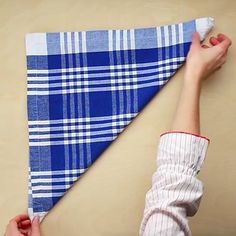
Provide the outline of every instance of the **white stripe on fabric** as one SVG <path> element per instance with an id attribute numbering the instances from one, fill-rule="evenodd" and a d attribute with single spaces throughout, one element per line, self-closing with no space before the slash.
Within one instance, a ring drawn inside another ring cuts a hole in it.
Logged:
<path id="1" fill-rule="evenodd" d="M 65 191 L 64 190 L 69 188 L 71 185 L 68 185 L 64 184 L 62 185 L 41 185 L 35 186 L 33 187 L 33 191 L 37 191 L 42 190 L 61 190 Z M 43 197 L 45 193 L 39 193 L 42 194 Z M 33 196 L 35 193 L 33 192 Z M 78 177 L 77 178 L 78 180 Z"/>
<path id="2" fill-rule="evenodd" d="M 86 52 L 87 50 L 87 48 L 86 43 L 87 45 L 86 36 L 86 31 L 82 31 L 81 33 L 82 39 L 82 52 Z"/>
<path id="3" fill-rule="evenodd" d="M 167 66 L 159 68 L 143 70 L 138 72 L 138 76 L 142 75 L 142 77 L 139 77 L 137 81 L 137 72 L 134 67 L 132 70 L 134 71 L 125 71 L 121 73 L 125 76 L 119 78 L 118 80 L 113 81 L 117 83 L 115 84 L 124 83 L 131 83 L 145 81 L 147 81 L 156 77 L 157 76 L 165 75 L 166 73 L 167 72 L 163 73 L 160 72 L 174 70 L 178 68 L 180 66 L 176 64 L 176 65 Z M 45 77 L 45 83 L 39 82 L 41 83 L 30 83 L 28 84 L 28 88 L 49 88 L 60 87 L 75 86 L 75 81 L 63 82 L 59 82 L 47 84 L 51 77 Z M 102 85 L 100 84 L 110 85 L 111 81 L 111 79 L 100 79 L 98 80 L 97 78 L 112 77 L 116 78 L 118 74 L 114 73 L 104 73 L 102 74 L 98 73 L 100 74 L 96 74 L 90 75 L 90 77 L 89 86 L 94 85 Z M 74 74 L 73 79 L 80 79 L 84 77 L 84 75 L 80 74 L 79 75 L 75 75 Z M 83 81 L 78 80 L 77 82 L 76 80 L 76 86 L 80 86 L 85 85 Z M 60 81 L 67 78 L 69 76 L 65 75 L 64 75 L 59 77 L 61 78 L 56 81 Z M 156 75 L 148 75 L 151 73 L 159 73 Z M 125 77 L 130 75 L 136 75 L 136 76 L 126 78 L 128 77 Z"/>
<path id="4" fill-rule="evenodd" d="M 38 193 L 32 194 L 32 195 L 34 199 L 37 198 L 46 198 L 59 197 L 63 195 L 64 195 L 65 192 L 63 191 L 64 192 L 54 193 L 45 193 L 41 194 L 43 193 Z"/>
<path id="5" fill-rule="evenodd" d="M 159 86 L 163 85 L 168 81 L 153 81 L 155 82 L 151 82 L 142 84 L 118 86 L 111 87 L 113 86 L 106 87 L 88 88 L 87 94 L 89 92 L 108 91 L 114 91 L 135 89 L 149 87 L 155 86 Z M 69 89 L 50 91 L 37 91 L 39 90 L 33 91 L 28 91 L 27 94 L 30 95 L 50 95 L 63 94 L 78 93 L 82 93 L 85 91 L 84 88 L 75 88 L 73 89 Z M 172 75 L 172 73 L 167 73 L 158 75 L 156 76 L 161 79 L 168 77 Z"/>
<path id="6" fill-rule="evenodd" d="M 122 82 L 130 83 L 139 82 L 148 80 L 154 76 L 160 76 L 164 74 L 160 72 L 174 70 L 178 68 L 180 64 L 175 64 L 173 65 L 168 65 L 164 67 L 159 68 L 155 68 L 144 70 L 138 71 L 134 67 L 136 66 L 133 66 L 132 71 L 116 72 L 94 74 L 90 75 L 90 79 L 88 86 L 101 84 L 105 84 L 110 85 L 110 83 L 124 83 Z M 28 87 L 29 89 L 36 88 L 42 88 L 55 87 L 61 85 L 62 87 L 67 85 L 67 83 L 69 87 L 73 83 L 76 85 L 84 85 L 83 81 L 78 80 L 84 78 L 84 75 L 79 74 L 77 75 L 71 75 L 71 79 L 76 80 L 74 79 L 79 79 L 75 81 L 59 82 L 57 81 L 68 80 L 68 75 L 66 75 L 58 76 L 53 79 L 51 79 L 52 77 L 47 76 L 35 79 L 35 77 L 30 77 L 29 81 L 28 82 Z M 120 77 L 118 80 L 116 79 L 118 74 L 122 72 L 124 76 Z M 105 77 L 109 77 L 112 79 L 99 79 L 98 81 L 98 78 L 107 78 Z M 158 75 L 148 75 L 151 73 L 155 73 Z M 137 75 L 139 75 L 139 78 L 137 78 Z M 125 76 L 129 76 L 128 78 Z M 55 81 L 57 82 L 52 82 Z M 35 83 L 30 83 L 33 82 Z"/>
<path id="7" fill-rule="evenodd" d="M 70 169 L 68 170 L 59 170 L 55 171 L 57 170 L 43 171 L 45 170 L 39 171 L 30 171 L 30 175 L 33 176 L 40 176 L 55 175 L 59 175 L 74 174 L 79 174 L 83 173 L 88 169 Z"/>
<path id="8" fill-rule="evenodd" d="M 113 51 L 113 37 L 112 34 L 113 36 L 113 31 L 112 30 L 108 30 L 108 45 L 109 51 Z M 98 69 L 102 67 L 94 67 Z M 109 68 L 107 65 L 106 68 Z M 91 66 L 90 69 L 92 68 Z"/>
<path id="9" fill-rule="evenodd" d="M 65 48 L 64 37 L 64 33 L 62 32 L 60 32 L 60 50 L 61 54 L 65 54 Z M 67 69 L 65 69 L 65 72 L 67 72 Z"/>
<path id="10" fill-rule="evenodd" d="M 34 146 L 42 146 L 59 145 L 77 144 L 82 143 L 93 143 L 102 142 L 111 141 L 115 138 L 113 136 L 109 136 L 107 137 L 95 138 L 89 139 L 91 138 L 86 138 L 78 140 L 77 139 L 71 140 L 65 140 L 55 141 L 41 141 L 43 142 L 37 141 L 33 142 L 29 142 L 29 145 L 33 147 Z"/>
<path id="11" fill-rule="evenodd" d="M 178 24 L 179 28 L 179 42 L 180 44 L 184 43 L 183 30 L 183 24 L 181 23 L 182 24 Z"/>
<path id="12" fill-rule="evenodd" d="M 72 181 L 74 181 L 78 179 L 78 176 L 72 176 L 74 177 L 69 177 L 53 178 L 43 178 L 31 179 L 31 184 L 44 183 L 56 183 L 61 182 L 66 183 Z M 34 187 L 36 186 L 32 186 L 32 191 L 34 191 Z"/>
<path id="13" fill-rule="evenodd" d="M 123 50 L 127 50 L 128 48 L 128 36 L 127 38 L 128 33 L 127 35 L 127 30 L 123 30 Z M 128 65 L 128 64 L 129 63 L 125 64 Z"/>
<path id="14" fill-rule="evenodd" d="M 69 54 L 73 53 L 72 48 L 72 36 L 71 32 L 67 32 L 67 53 Z"/>
<path id="15" fill-rule="evenodd" d="M 115 30 L 116 40 L 116 45 L 115 50 L 120 50 L 121 49 L 120 46 L 120 30 Z"/>
<path id="16" fill-rule="evenodd" d="M 41 127 L 29 128 L 29 131 L 30 133 L 35 132 L 45 132 L 62 131 L 71 131 L 78 130 L 82 129 L 82 130 L 86 129 L 86 125 L 84 124 L 78 124 L 74 125 L 68 124 L 63 124 L 63 125 L 55 127 L 47 126 L 49 127 Z M 94 127 L 94 129 L 101 128 L 106 128 L 110 127 L 112 128 L 113 126 L 122 125 L 129 121 L 117 121 L 113 120 L 108 123 L 94 124 L 90 125 L 91 131 Z"/>
<path id="17" fill-rule="evenodd" d="M 165 42 L 165 46 L 169 46 L 170 45 L 169 34 L 168 26 L 164 26 L 164 32 Z"/>
<path id="18" fill-rule="evenodd" d="M 171 25 L 171 34 L 172 38 L 171 36 L 172 42 L 172 44 L 175 45 L 178 41 L 176 37 L 176 27 L 175 29 L 176 26 L 175 25 Z"/>
<path id="19" fill-rule="evenodd" d="M 85 128 L 80 128 L 82 129 L 79 131 L 77 130 L 78 128 L 76 127 L 76 130 L 74 130 L 65 128 L 61 130 L 63 132 L 55 134 L 51 133 L 45 134 L 41 134 L 39 133 L 35 135 L 34 134 L 30 134 L 29 137 L 30 141 L 33 142 L 32 139 L 39 139 L 37 140 L 43 139 L 56 138 L 69 137 L 73 137 L 73 136 L 77 138 L 83 137 L 85 138 L 86 136 L 91 137 L 89 136 L 94 136 L 106 134 L 109 134 L 115 131 L 111 130 L 113 129 L 113 123 L 110 124 L 110 129 L 96 131 L 92 131 L 91 128 L 87 128 L 86 126 L 86 131 L 80 131 L 83 130 L 85 130 Z M 129 121 L 126 121 L 122 122 L 116 123 L 116 125 L 125 126 L 129 123 L 131 122 Z M 118 129 L 117 132 L 121 130 L 119 129 Z"/>
<path id="20" fill-rule="evenodd" d="M 166 59 L 164 59 L 160 61 L 145 63 L 131 63 L 123 65 L 119 64 L 118 65 L 100 66 L 91 66 L 89 67 L 89 71 L 99 70 L 104 71 L 102 70 L 119 69 L 125 69 L 132 68 L 135 66 L 136 68 L 140 68 L 154 66 L 159 66 L 170 63 L 177 62 L 181 62 L 185 60 L 185 57 L 182 56 L 180 57 Z M 75 72 L 81 72 L 88 71 L 88 67 L 86 66 L 79 66 L 81 67 L 73 68 L 68 68 L 56 69 L 44 70 L 46 69 L 38 70 L 31 70 L 29 69 L 27 70 L 28 74 L 41 74 L 56 73 Z M 110 39 L 109 41 L 109 46 L 110 44 Z"/>
<path id="21" fill-rule="evenodd" d="M 46 127 L 41 127 L 29 128 L 30 135 L 31 134 L 34 132 L 38 132 L 36 133 L 43 132 L 48 132 L 61 131 L 65 132 L 69 131 L 73 131 L 76 130 L 76 132 L 81 129 L 83 130 L 87 129 L 86 124 L 78 124 L 74 125 L 69 124 L 65 124 L 55 127 L 50 126 Z M 123 125 L 130 121 L 129 120 L 121 121 L 117 121 L 113 120 L 108 123 L 94 124 L 90 125 L 90 129 L 105 128 L 107 129 L 109 127 L 111 128 L 118 125 Z"/>
<path id="22" fill-rule="evenodd" d="M 75 42 L 74 43 L 75 51 L 77 52 L 81 51 L 79 49 L 79 37 L 78 32 L 75 32 L 74 35 L 75 39 L 74 37 Z M 76 71 L 74 70 L 78 68 L 66 68 L 68 69 L 64 69 L 64 71 L 72 72 Z M 64 72 L 62 70 L 62 69 L 57 69 L 56 71 Z M 41 74 L 41 69 L 40 72 Z"/>
<path id="23" fill-rule="evenodd" d="M 130 29 L 130 42 L 131 48 L 130 46 L 131 51 L 133 49 L 135 49 L 135 33 L 134 29 Z"/>
<path id="24" fill-rule="evenodd" d="M 67 119 L 69 118 L 54 120 L 38 120 L 28 121 L 29 123 L 29 125 L 45 125 L 58 124 L 62 124 L 64 125 L 68 123 L 83 122 L 94 122 L 110 120 L 118 119 L 131 118 L 137 115 L 137 113 L 130 113 L 126 114 L 117 114 L 110 116 L 105 116 L 89 117 L 85 117 L 75 118 Z"/>
<path id="25" fill-rule="evenodd" d="M 161 27 L 156 27 L 157 35 L 157 47 L 159 48 L 161 48 L 165 45 L 162 45 L 162 36 Z"/>
<path id="26" fill-rule="evenodd" d="M 95 131 L 91 131 L 88 129 L 90 131 L 84 132 L 73 132 L 69 133 L 67 132 L 63 132 L 59 134 L 43 134 L 29 135 L 29 142 L 32 143 L 36 143 L 49 142 L 53 143 L 55 142 L 59 142 L 63 140 L 66 142 L 67 141 L 77 140 L 79 143 L 82 139 L 83 142 L 86 138 L 87 141 L 84 143 L 92 143 L 91 139 L 94 139 L 93 143 L 94 142 L 96 142 L 95 139 L 99 139 L 100 138 L 95 138 L 96 136 L 103 135 L 107 135 L 108 137 L 112 134 L 116 136 L 120 133 L 129 122 L 125 123 L 127 124 L 122 124 L 120 127 L 115 129 L 114 127 L 108 130 Z M 49 140 L 51 139 L 61 139 L 59 140 Z M 70 138 L 69 140 L 67 139 Z M 69 143 L 72 144 L 74 143 Z"/>

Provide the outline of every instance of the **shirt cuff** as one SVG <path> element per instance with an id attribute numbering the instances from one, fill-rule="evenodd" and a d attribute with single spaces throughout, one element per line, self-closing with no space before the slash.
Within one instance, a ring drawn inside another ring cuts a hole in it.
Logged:
<path id="1" fill-rule="evenodd" d="M 170 131 L 172 132 L 167 132 L 162 134 L 160 139 L 159 148 L 158 158 L 157 162 L 159 167 L 168 165 L 171 169 L 177 166 L 179 171 L 191 175 L 195 175 L 199 172 L 201 167 L 203 164 L 206 154 L 209 143 L 209 139 L 205 137 L 198 135 L 193 134 L 186 132 L 174 131 Z"/>
<path id="2" fill-rule="evenodd" d="M 183 131 L 166 131 L 168 132 L 163 132 L 160 136 L 160 137 L 166 134 L 175 133 L 179 133 L 191 135 L 202 138 L 206 139 L 210 144 L 210 139 L 204 136 L 197 134 L 189 132 Z"/>

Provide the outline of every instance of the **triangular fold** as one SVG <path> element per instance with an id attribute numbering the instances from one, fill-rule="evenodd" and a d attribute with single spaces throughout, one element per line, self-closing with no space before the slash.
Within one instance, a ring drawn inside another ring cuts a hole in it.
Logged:
<path id="1" fill-rule="evenodd" d="M 31 218 L 36 215 L 40 216 L 41 220 L 75 182 L 91 165 L 164 85 L 183 63 L 189 50 L 192 33 L 198 30 L 202 40 L 213 26 L 213 19 L 208 17 L 177 24 L 157 27 L 121 30 L 105 30 L 74 32 L 46 33 L 33 33 L 26 36 L 28 92 L 27 99 L 28 109 L 29 145 L 29 214 Z"/>

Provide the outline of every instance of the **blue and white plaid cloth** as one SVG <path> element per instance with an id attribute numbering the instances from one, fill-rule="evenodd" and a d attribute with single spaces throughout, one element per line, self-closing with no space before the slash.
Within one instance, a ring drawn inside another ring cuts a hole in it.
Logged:
<path id="1" fill-rule="evenodd" d="M 213 26 L 212 18 L 202 18 L 183 23 L 159 27 L 119 30 L 105 30 L 74 32 L 46 33 L 34 33 L 26 35 L 28 94 L 27 100 L 28 104 L 29 150 L 29 214 L 31 218 L 37 214 L 42 218 L 58 201 L 73 184 L 90 166 L 164 85 L 184 62 L 190 46 L 192 33 L 197 30 L 203 39 L 205 35 Z"/>

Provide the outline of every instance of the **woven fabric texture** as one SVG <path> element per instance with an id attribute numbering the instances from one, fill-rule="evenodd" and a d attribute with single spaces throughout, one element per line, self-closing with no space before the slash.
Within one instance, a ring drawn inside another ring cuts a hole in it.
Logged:
<path id="1" fill-rule="evenodd" d="M 184 62 L 190 46 L 192 33 L 198 30 L 202 40 L 213 25 L 213 18 L 205 17 L 182 23 L 157 27 L 115 30 L 104 30 L 73 32 L 43 33 L 35 33 L 27 34 L 26 39 L 27 69 L 27 92 L 28 114 L 29 142 L 29 214 L 31 218 L 37 214 L 42 219 L 47 213 L 79 178 L 137 115 L 161 88 L 167 83 L 170 78 Z"/>

